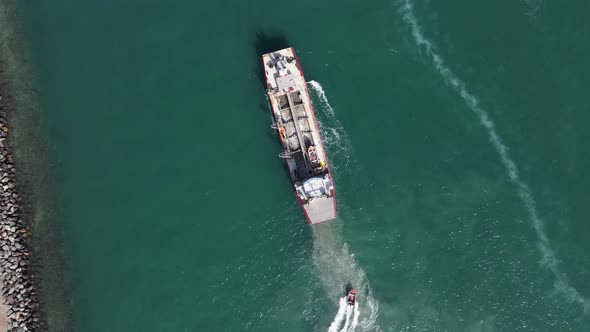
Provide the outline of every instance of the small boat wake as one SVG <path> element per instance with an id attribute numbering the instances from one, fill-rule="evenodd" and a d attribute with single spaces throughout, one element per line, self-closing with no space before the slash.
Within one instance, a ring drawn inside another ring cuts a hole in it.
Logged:
<path id="1" fill-rule="evenodd" d="M 336 332 L 342 323 L 342 322 L 345 318 L 346 313 L 349 306 L 346 302 L 345 298 L 341 298 L 339 304 L 339 309 L 337 313 L 328 330 L 330 332 Z"/>
<path id="2" fill-rule="evenodd" d="M 350 329 L 350 331 L 355 331 L 358 324 L 359 317 L 360 315 L 360 311 L 358 301 L 354 306 L 354 313 L 352 325 Z"/>
<path id="3" fill-rule="evenodd" d="M 354 284 L 362 303 L 353 300 L 351 305 L 348 295 L 339 300 L 339 309 L 330 326 L 329 331 L 361 331 L 371 331 L 380 330 L 377 324 L 378 303 L 374 298 L 364 271 L 355 262 L 354 255 L 349 252 L 347 244 L 340 239 L 339 233 L 340 221 L 321 224 L 313 226 L 314 242 L 313 259 L 324 287 L 329 296 L 333 298 L 341 297 L 344 285 Z M 353 157 L 351 142 L 342 124 L 336 117 L 335 111 L 328 101 L 326 94 L 321 84 L 314 80 L 307 82 L 313 92 L 311 98 L 317 98 L 314 102 L 316 106 L 316 115 L 325 147 L 331 155 L 332 167 L 341 174 L 343 170 L 350 170 L 350 166 L 355 164 Z M 361 318 L 361 306 L 363 313 Z"/>
<path id="4" fill-rule="evenodd" d="M 314 233 L 314 247 L 313 256 L 314 264 L 318 270 L 320 279 L 326 291 L 330 297 L 339 298 L 339 309 L 329 328 L 329 331 L 355 331 L 358 327 L 358 331 L 374 331 L 380 329 L 377 325 L 378 309 L 378 302 L 374 298 L 364 271 L 356 263 L 353 254 L 349 253 L 348 246 L 339 239 L 336 228 L 339 221 L 329 223 L 312 226 Z M 349 284 L 354 284 L 360 301 L 349 303 L 348 296 L 342 298 L 343 286 Z"/>
<path id="5" fill-rule="evenodd" d="M 448 66 L 437 50 L 433 42 L 425 37 L 423 30 L 414 13 L 414 6 L 412 0 L 406 0 L 401 3 L 400 14 L 409 27 L 416 44 L 430 59 L 433 66 L 451 88 L 459 94 L 469 109 L 476 114 L 491 143 L 507 173 L 509 179 L 513 184 L 527 212 L 538 241 L 538 246 L 541 256 L 541 263 L 553 274 L 555 291 L 563 296 L 568 302 L 579 304 L 583 309 L 585 314 L 590 314 L 590 298 L 586 297 L 571 285 L 565 273 L 559 269 L 559 260 L 554 250 L 551 246 L 545 228 L 545 222 L 537 209 L 537 204 L 531 189 L 521 178 L 518 167 L 509 154 L 509 148 L 497 132 L 495 125 L 487 111 L 482 108 L 478 99 L 468 91 L 466 83 Z"/>
<path id="6" fill-rule="evenodd" d="M 323 111 L 315 114 L 317 118 L 324 144 L 334 157 L 331 158 L 334 164 L 334 159 L 341 159 L 342 162 L 337 161 L 336 165 L 331 165 L 338 170 L 341 166 L 347 168 L 351 161 L 351 156 L 353 155 L 351 142 L 340 121 L 336 118 L 334 109 L 330 104 L 323 88 L 319 82 L 312 80 L 307 83 L 315 93 L 316 96 L 319 100 L 319 106 L 315 109 Z"/>
<path id="7" fill-rule="evenodd" d="M 359 303 L 357 302 L 353 305 L 348 304 L 345 297 L 340 299 L 339 308 L 338 312 L 331 324 L 328 330 L 330 332 L 350 332 L 355 331 L 358 325 L 358 321 L 360 314 Z M 342 326 L 343 321 L 344 325 Z"/>

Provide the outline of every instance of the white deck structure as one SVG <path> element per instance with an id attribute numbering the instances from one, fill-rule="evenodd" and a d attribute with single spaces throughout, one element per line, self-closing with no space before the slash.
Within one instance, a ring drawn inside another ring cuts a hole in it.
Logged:
<path id="1" fill-rule="evenodd" d="M 285 151 L 280 155 L 286 160 L 297 197 L 305 213 L 308 222 L 312 224 L 336 218 L 335 192 L 328 163 L 306 83 L 297 58 L 292 47 L 262 55 L 266 78 L 268 99 L 272 110 L 275 122 L 273 126 L 278 132 Z"/>

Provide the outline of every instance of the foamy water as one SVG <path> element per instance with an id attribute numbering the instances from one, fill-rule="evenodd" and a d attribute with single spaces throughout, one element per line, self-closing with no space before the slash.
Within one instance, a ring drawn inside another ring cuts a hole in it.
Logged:
<path id="1" fill-rule="evenodd" d="M 360 314 L 359 302 L 355 302 L 354 309 L 354 314 L 352 324 L 350 330 L 351 331 L 355 331 L 357 326 L 358 326 L 358 322 Z"/>
<path id="2" fill-rule="evenodd" d="M 356 289 L 360 305 L 358 307 L 359 317 L 355 317 L 346 311 L 347 329 L 354 327 L 361 331 L 371 331 L 380 330 L 377 321 L 379 304 L 375 298 L 363 269 L 359 267 L 354 258 L 354 254 L 350 253 L 347 245 L 341 239 L 338 232 L 333 223 L 343 221 L 337 220 L 331 223 L 313 226 L 314 238 L 313 260 L 321 281 L 328 295 L 335 299 L 339 299 L 339 309 L 329 331 L 336 331 L 343 320 L 342 311 L 342 298 L 346 285 L 350 283 Z M 352 309 L 345 301 L 344 305 Z"/>
<path id="3" fill-rule="evenodd" d="M 510 180 L 515 186 L 521 201 L 526 208 L 530 221 L 538 240 L 537 245 L 542 257 L 542 263 L 553 275 L 555 279 L 554 287 L 556 292 L 570 302 L 580 304 L 586 313 L 590 313 L 590 301 L 569 284 L 567 277 L 559 268 L 559 262 L 554 251 L 550 246 L 548 238 L 544 229 L 544 222 L 537 210 L 534 196 L 528 185 L 520 178 L 517 164 L 509 157 L 508 148 L 496 131 L 495 126 L 488 113 L 479 104 L 479 100 L 467 90 L 466 84 L 446 65 L 443 59 L 437 52 L 434 44 L 423 35 L 422 29 L 413 11 L 413 4 L 410 0 L 402 1 L 400 14 L 411 29 L 411 33 L 418 47 L 425 51 L 435 69 L 443 78 L 461 97 L 470 110 L 476 114 L 480 123 L 488 135 L 489 141 L 498 155 L 505 169 Z"/>
<path id="4" fill-rule="evenodd" d="M 340 331 L 340 332 L 344 332 L 348 331 L 349 327 L 350 327 L 350 323 L 352 315 L 353 308 L 352 306 L 348 306 L 346 309 L 346 316 L 345 323 L 343 327 Z"/>
<path id="5" fill-rule="evenodd" d="M 307 83 L 315 93 L 319 99 L 320 105 L 316 105 L 316 115 L 322 136 L 322 142 L 330 154 L 329 158 L 335 170 L 340 170 L 348 168 L 351 164 L 353 157 L 352 144 L 341 122 L 336 117 L 336 113 L 329 102 L 323 87 L 319 82 L 312 80 Z"/>
<path id="6" fill-rule="evenodd" d="M 366 304 L 364 310 L 369 313 L 361 318 L 361 311 L 358 301 L 354 306 L 349 306 L 344 299 L 340 298 L 339 309 L 329 328 L 329 331 L 355 331 L 358 327 L 361 331 L 378 330 L 377 322 L 378 302 L 373 297 L 368 281 L 363 270 L 355 263 L 354 254 L 350 253 L 347 245 L 341 239 L 335 223 L 341 223 L 341 219 L 330 223 L 313 226 L 314 236 L 314 245 L 313 258 L 323 284 L 328 294 L 336 299 L 340 297 L 344 291 L 344 287 L 350 282 Z M 336 117 L 336 112 L 329 102 L 323 87 L 318 81 L 312 81 L 307 82 L 318 98 L 321 105 L 316 105 L 316 113 L 325 147 L 334 159 L 344 161 L 331 165 L 337 170 L 347 169 L 353 163 L 352 144 L 341 122 Z"/>
<path id="7" fill-rule="evenodd" d="M 346 301 L 345 298 L 341 298 L 339 304 L 339 309 L 337 313 L 328 330 L 330 332 L 336 332 L 344 319 L 346 314 L 346 310 L 348 306 Z"/>

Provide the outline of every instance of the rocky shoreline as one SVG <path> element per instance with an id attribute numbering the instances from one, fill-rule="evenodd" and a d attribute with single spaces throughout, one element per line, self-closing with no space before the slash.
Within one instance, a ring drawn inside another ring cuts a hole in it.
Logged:
<path id="1" fill-rule="evenodd" d="M 30 263 L 30 233 L 29 226 L 24 223 L 21 209 L 22 199 L 18 191 L 14 162 L 9 149 L 8 138 L 9 133 L 2 95 L 0 95 L 0 279 L 2 286 L 2 299 L 7 310 L 6 315 L 7 331 L 37 331 L 41 329 L 41 321 L 39 313 L 39 307 Z"/>

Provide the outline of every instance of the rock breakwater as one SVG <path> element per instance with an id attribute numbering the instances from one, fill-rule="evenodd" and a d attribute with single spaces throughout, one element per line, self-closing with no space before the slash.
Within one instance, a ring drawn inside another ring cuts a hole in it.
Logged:
<path id="1" fill-rule="evenodd" d="M 23 201 L 17 189 L 16 172 L 12 156 L 10 152 L 8 141 L 9 130 L 3 106 L 2 95 L 0 95 L 0 277 L 2 296 L 6 309 L 6 325 L 7 331 L 39 331 L 41 326 L 36 292 L 34 284 L 34 276 L 30 267 L 30 235 L 29 226 L 23 222 L 21 205 Z"/>

